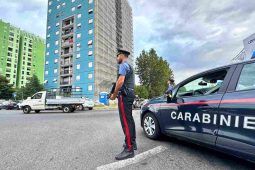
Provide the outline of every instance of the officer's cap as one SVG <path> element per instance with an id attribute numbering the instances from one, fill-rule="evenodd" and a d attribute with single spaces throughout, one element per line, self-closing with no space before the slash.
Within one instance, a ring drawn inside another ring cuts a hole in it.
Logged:
<path id="1" fill-rule="evenodd" d="M 117 56 L 121 54 L 123 54 L 127 56 L 127 58 L 130 54 L 131 53 L 126 50 L 122 49 L 119 49 L 118 47 L 117 52 Z"/>

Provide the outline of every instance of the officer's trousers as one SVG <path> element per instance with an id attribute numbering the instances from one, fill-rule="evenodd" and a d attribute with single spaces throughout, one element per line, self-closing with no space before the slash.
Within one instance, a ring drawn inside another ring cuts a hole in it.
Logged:
<path id="1" fill-rule="evenodd" d="M 133 91 L 132 91 L 126 96 L 119 94 L 118 98 L 118 102 L 119 114 L 122 127 L 123 131 L 125 135 L 125 142 L 128 150 L 131 150 L 133 147 L 133 145 L 136 140 L 136 136 L 135 123 L 132 114 L 132 107 L 134 100 L 135 96 Z"/>

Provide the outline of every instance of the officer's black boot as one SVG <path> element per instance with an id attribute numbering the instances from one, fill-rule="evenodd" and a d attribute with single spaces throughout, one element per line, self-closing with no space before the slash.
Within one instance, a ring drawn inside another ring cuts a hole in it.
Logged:
<path id="1" fill-rule="evenodd" d="M 137 150 L 137 143 L 135 142 L 133 142 L 133 149 L 136 150 Z M 126 143 L 125 144 L 124 142 L 123 147 L 126 148 Z"/>
<path id="2" fill-rule="evenodd" d="M 124 148 L 124 150 L 114 158 L 117 160 L 122 160 L 130 158 L 133 158 L 134 156 L 134 150 L 133 149 L 129 150 L 126 148 Z"/>

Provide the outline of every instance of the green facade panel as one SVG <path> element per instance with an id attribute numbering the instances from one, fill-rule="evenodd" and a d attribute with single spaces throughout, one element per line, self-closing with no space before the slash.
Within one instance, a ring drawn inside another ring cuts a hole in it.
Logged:
<path id="1" fill-rule="evenodd" d="M 19 88 L 26 85 L 28 78 L 35 74 L 39 79 L 41 83 L 43 83 L 44 77 L 44 63 L 45 47 L 45 43 L 43 39 L 35 35 L 22 30 L 0 20 L 0 31 L 1 29 L 0 36 L 0 74 L 8 78 L 11 84 Z"/>

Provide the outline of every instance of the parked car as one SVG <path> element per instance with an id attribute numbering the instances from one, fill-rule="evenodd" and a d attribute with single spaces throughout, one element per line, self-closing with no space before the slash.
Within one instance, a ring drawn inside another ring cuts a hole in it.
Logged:
<path id="1" fill-rule="evenodd" d="M 255 60 L 252 60 L 221 67 L 204 72 L 191 77 L 185 80 L 176 86 L 172 93 L 172 97 L 167 98 L 163 97 L 151 100 L 144 105 L 141 110 L 141 125 L 147 137 L 151 139 L 158 139 L 161 135 L 165 135 L 193 142 L 223 152 L 245 159 L 249 161 L 255 162 L 255 75 Z"/>
<path id="2" fill-rule="evenodd" d="M 6 110 L 16 110 L 17 108 L 17 103 L 9 100 L 10 101 L 7 101 L 3 102 L 3 107 L 2 108 Z"/>

